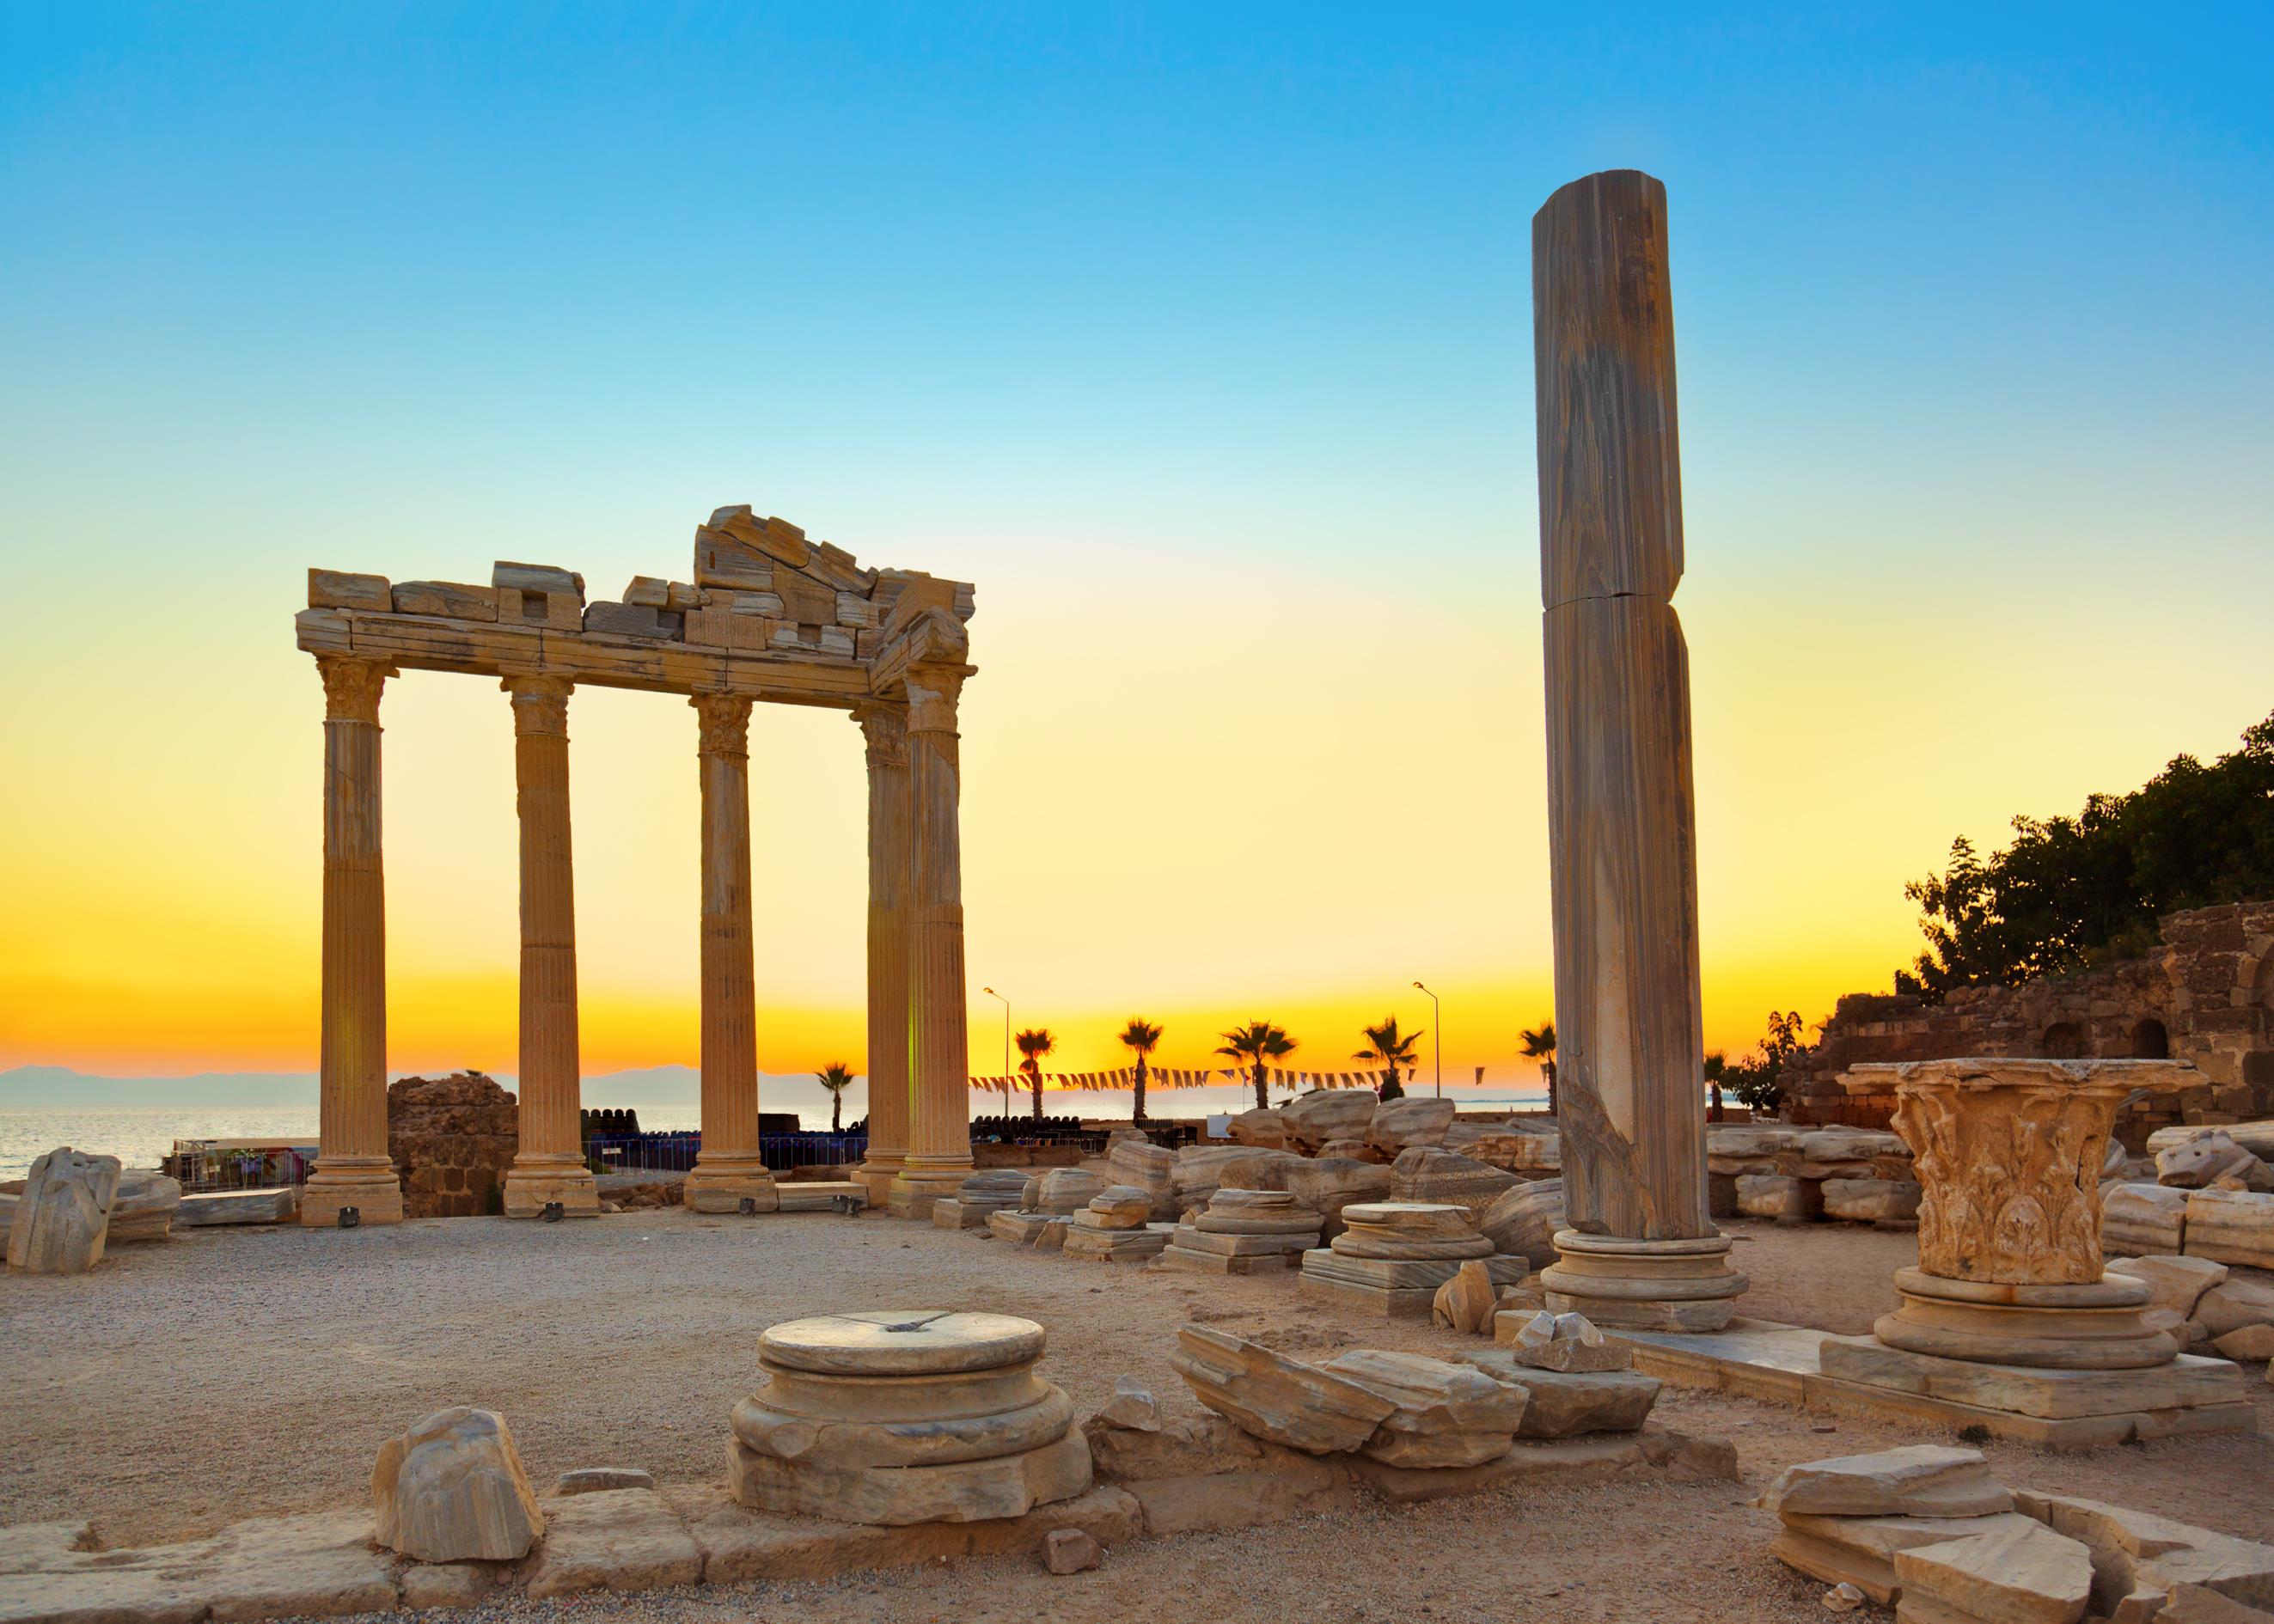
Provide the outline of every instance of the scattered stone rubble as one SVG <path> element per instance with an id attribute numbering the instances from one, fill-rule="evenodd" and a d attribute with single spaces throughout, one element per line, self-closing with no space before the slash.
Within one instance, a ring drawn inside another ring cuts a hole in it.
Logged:
<path id="1" fill-rule="evenodd" d="M 934 1227 L 953 1229 L 990 1229 L 996 1212 L 1016 1212 L 1029 1177 L 1023 1169 L 997 1169 L 976 1171 L 963 1180 L 955 1196 L 935 1201 L 930 1217 Z"/>
<path id="2" fill-rule="evenodd" d="M 1325 1246 L 1303 1253 L 1299 1287 L 1306 1294 L 1385 1315 L 1429 1315 L 1437 1291 L 1469 1259 L 1481 1259 L 1495 1285 L 1519 1285 L 1530 1270 L 1525 1257 L 1499 1253 L 1493 1240 L 1473 1227 L 1467 1208 L 1457 1205 L 1393 1201 L 1352 1204 L 1343 1210 L 1344 1230 Z"/>
<path id="3" fill-rule="evenodd" d="M 1896 1604 L 1898 1620 L 1922 1624 L 2074 1624 L 2088 1617 L 2131 1624 L 2240 1624 L 2274 1620 L 2274 1548 L 2096 1501 L 2007 1488 L 1995 1480 L 1981 1454 L 1971 1449 L 1916 1446 L 1788 1467 L 1754 1503 L 1778 1515 L 1781 1527 L 1771 1551 L 1788 1566 L 1830 1584 L 1851 1584 L 1873 1601 Z"/>
<path id="4" fill-rule="evenodd" d="M 1148 1192 L 1136 1186 L 1111 1186 L 1092 1199 L 1085 1208 L 1072 1215 L 1061 1248 L 1067 1256 L 1103 1261 L 1149 1261 L 1163 1253 L 1175 1226 L 1150 1222 L 1151 1199 Z"/>
<path id="5" fill-rule="evenodd" d="M 1299 1204 L 1292 1192 L 1219 1188 L 1204 1211 L 1171 1230 L 1155 1266 L 1165 1269 L 1228 1274 L 1284 1271 L 1318 1244 L 1323 1221 L 1320 1214 Z"/>
<path id="6" fill-rule="evenodd" d="M 1709 1197 L 1713 1216 L 1751 1216 L 1793 1223 L 1828 1219 L 1915 1229 L 1921 1193 L 1909 1147 L 1892 1132 L 1843 1127 L 1806 1128 L 1774 1124 L 1712 1124 L 1707 1131 Z"/>

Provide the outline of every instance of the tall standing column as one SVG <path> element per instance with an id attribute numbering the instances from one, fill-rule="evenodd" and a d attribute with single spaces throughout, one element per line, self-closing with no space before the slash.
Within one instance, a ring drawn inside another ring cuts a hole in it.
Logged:
<path id="1" fill-rule="evenodd" d="M 571 1215 L 598 1214 L 597 1184 L 583 1157 L 579 1120 L 580 1079 L 576 941 L 566 714 L 572 682 L 557 675 L 506 678 L 515 720 L 517 804 L 520 829 L 519 1147 L 503 1183 L 506 1215 L 532 1217 L 556 1201 Z"/>
<path id="2" fill-rule="evenodd" d="M 326 695 L 319 1158 L 302 1194 L 300 1220 L 310 1226 L 335 1226 L 343 1208 L 355 1208 L 361 1222 L 397 1222 L 404 1214 L 400 1181 L 390 1162 L 388 1140 L 385 926 L 382 861 L 380 699 L 391 666 L 368 660 L 320 655 L 318 664 Z"/>
<path id="3" fill-rule="evenodd" d="M 911 1109 L 907 906 L 910 815 L 907 756 L 907 706 L 879 700 L 862 706 L 854 712 L 864 735 L 869 776 L 869 869 L 867 1021 L 868 1136 L 866 1155 L 855 1177 L 869 1188 L 871 1206 L 885 1206 L 908 1151 Z"/>
<path id="4" fill-rule="evenodd" d="M 749 1199 L 755 1211 L 775 1211 L 779 1203 L 773 1179 L 761 1158 L 759 1138 L 747 736 L 752 701 L 745 695 L 696 695 L 689 702 L 698 714 L 702 838 L 701 912 L 701 1151 L 684 1184 L 684 1203 L 697 1212 L 735 1212 Z"/>
<path id="5" fill-rule="evenodd" d="M 1568 1229 L 1555 1236 L 1560 1260 L 1542 1274 L 1549 1305 L 1615 1326 L 1713 1331 L 1727 1324 L 1746 1282 L 1725 1263 L 1729 1244 L 1708 1217 L 1687 646 L 1671 599 L 1684 569 L 1665 187 L 1644 173 L 1623 169 L 1586 177 L 1556 192 L 1533 219 L 1533 297 L 1560 1129 Z"/>
<path id="6" fill-rule="evenodd" d="M 969 1137 L 963 919 L 960 896 L 959 740 L 956 726 L 957 701 L 968 667 L 918 664 L 908 670 L 907 763 L 909 827 L 907 944 L 910 1060 L 913 1082 L 908 1151 L 890 1190 L 889 1205 L 895 1216 L 926 1217 L 934 1201 L 952 1194 L 974 1168 Z"/>

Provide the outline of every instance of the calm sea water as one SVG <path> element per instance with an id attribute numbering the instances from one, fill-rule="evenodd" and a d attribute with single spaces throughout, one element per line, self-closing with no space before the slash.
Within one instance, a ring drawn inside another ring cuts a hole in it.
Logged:
<path id="1" fill-rule="evenodd" d="M 155 1168 L 178 1139 L 252 1138 L 313 1144 L 318 1133 L 318 1112 L 313 1107 L 260 1109 L 154 1107 L 107 1109 L 0 1110 L 0 1180 L 23 1178 L 35 1158 L 64 1144 L 91 1154 L 116 1155 L 127 1167 Z M 1247 1109 L 1254 1104 L 1252 1090 L 1213 1086 L 1148 1093 L 1148 1107 L 1155 1116 L 1193 1117 Z M 1053 1091 L 1046 1095 L 1045 1109 L 1053 1116 L 1126 1118 L 1132 1112 L 1129 1093 L 1065 1094 Z M 1530 1089 L 1447 1087 L 1462 1109 L 1542 1109 L 1545 1094 Z M 699 1109 L 641 1106 L 640 1126 L 650 1131 L 694 1130 L 700 1127 Z M 770 1109 L 797 1109 L 806 1126 L 820 1130 L 829 1124 L 825 1094 L 818 1102 L 778 1099 L 781 1090 L 770 1084 L 763 1094 Z M 1004 1095 L 974 1093 L 970 1109 L 975 1117 L 1005 1115 Z M 857 1088 L 846 1098 L 846 1120 L 855 1120 L 867 1107 Z M 1021 1092 L 1009 1102 L 1009 1112 L 1023 1117 L 1031 1109 L 1031 1095 Z M 1286 1097 L 1274 1091 L 1275 1105 Z M 1426 1085 L 1412 1092 L 1427 1094 Z"/>

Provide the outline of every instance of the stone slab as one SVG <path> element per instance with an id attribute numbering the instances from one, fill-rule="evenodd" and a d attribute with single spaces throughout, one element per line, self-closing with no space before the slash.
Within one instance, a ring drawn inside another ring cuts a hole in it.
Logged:
<path id="1" fill-rule="evenodd" d="M 673 1507 L 654 1489 L 622 1488 L 541 1500 L 546 1521 L 545 1538 L 521 1566 L 529 1596 L 540 1598 L 599 1590 L 633 1591 L 696 1583 L 703 1577 L 703 1553 Z"/>
<path id="2" fill-rule="evenodd" d="M 1293 1255 L 1287 1252 L 1253 1254 L 1224 1254 L 1191 1250 L 1173 1244 L 1163 1249 L 1149 1267 L 1172 1272 L 1232 1275 L 1288 1272 L 1293 1264 Z"/>
<path id="3" fill-rule="evenodd" d="M 869 1186 L 857 1181 L 786 1181 L 777 1182 L 778 1210 L 786 1213 L 833 1211 L 840 1198 L 857 1197 L 864 1207 L 870 1204 Z"/>
<path id="4" fill-rule="evenodd" d="M 707 1484 L 669 1487 L 663 1492 L 703 1555 L 704 1581 L 719 1584 L 752 1580 L 823 1580 L 870 1568 L 909 1566 L 957 1557 L 1028 1553 L 1039 1551 L 1050 1532 L 1078 1528 L 1109 1548 L 1135 1538 L 1142 1532 L 1142 1515 L 1135 1497 L 1123 1488 L 1096 1485 L 1082 1493 L 1007 1519 L 882 1527 L 780 1515 L 742 1507 L 720 1486 Z"/>
<path id="5" fill-rule="evenodd" d="M 1299 1293 L 1306 1297 L 1367 1313 L 1397 1318 L 1427 1318 L 1433 1313 L 1434 1288 L 1390 1289 L 1325 1277 L 1306 1270 L 1298 1278 Z"/>
<path id="6" fill-rule="evenodd" d="M 1412 1503 L 1488 1491 L 1513 1484 L 1565 1485 L 1645 1477 L 1681 1483 L 1736 1480 L 1738 1475 L 1735 1448 L 1727 1440 L 1692 1437 L 1666 1429 L 1650 1428 L 1639 1432 L 1545 1440 L 1520 1438 L 1508 1454 L 1478 1466 L 1425 1469 L 1392 1467 L 1356 1455 L 1346 1462 L 1354 1480 L 1381 1498 L 1398 1503 Z"/>
<path id="7" fill-rule="evenodd" d="M 191 1228 L 290 1222 L 297 1216 L 299 1191 L 297 1186 L 184 1194 L 174 1218 L 177 1228 Z"/>
<path id="8" fill-rule="evenodd" d="M 190 1624 L 389 1611 L 397 1604 L 396 1555 L 373 1545 L 373 1518 L 367 1510 L 246 1520 L 200 1540 L 130 1550 L 88 1552 L 48 1540 L 27 1543 L 16 1530 L 0 1564 L 0 1619 L 6 1624 Z"/>
<path id="9" fill-rule="evenodd" d="M 2062 1451 L 2093 1448 L 2136 1440 L 2255 1430 L 2255 1412 L 2247 1402 L 2058 1418 L 2039 1417 L 1829 1376 L 1822 1368 L 1821 1350 L 1828 1335 L 1811 1328 L 1740 1318 L 1721 1333 L 1675 1333 L 1621 1329 L 1606 1333 L 1632 1347 L 1636 1369 L 1683 1387 L 1722 1391 L 1825 1413 L 1869 1416 L 1952 1430 L 1979 1424 L 1992 1434 Z"/>
<path id="10" fill-rule="evenodd" d="M 1788 1512 L 1781 1514 L 1781 1528 L 1771 1553 L 1796 1570 L 1829 1584 L 1853 1583 L 1876 1602 L 1889 1603 L 1901 1589 L 1893 1561 L 1896 1551 L 2013 1527 L 2031 1519 L 2012 1511 L 1984 1516 L 1927 1516 L 1908 1515 L 1841 1516 Z"/>
<path id="11" fill-rule="evenodd" d="M 2134 1370 L 2050 1370 L 1950 1359 L 1886 1347 L 1870 1338 L 1827 1338 L 1819 1351 L 1819 1370 L 1827 1377 L 2052 1420 L 2206 1407 L 2248 1402 L 2240 1372 L 2225 1360 L 2182 1355 L 2165 1365 Z"/>
<path id="12" fill-rule="evenodd" d="M 780 1210 L 779 1186 L 771 1175 L 733 1178 L 700 1178 L 691 1176 L 682 1184 L 681 1202 L 691 1212 L 707 1214 L 739 1215 L 744 1198 L 750 1199 L 754 1214 L 771 1214 Z"/>

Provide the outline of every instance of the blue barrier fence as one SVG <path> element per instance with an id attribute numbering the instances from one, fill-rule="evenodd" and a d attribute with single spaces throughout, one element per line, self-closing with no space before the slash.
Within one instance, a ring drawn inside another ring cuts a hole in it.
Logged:
<path id="1" fill-rule="evenodd" d="M 702 1146 L 700 1132 L 689 1131 L 594 1137 L 584 1141 L 587 1164 L 596 1174 L 685 1173 L 693 1169 Z M 855 1165 L 866 1156 L 866 1134 L 800 1133 L 760 1136 L 758 1151 L 765 1167 L 782 1173 L 797 1167 Z"/>

